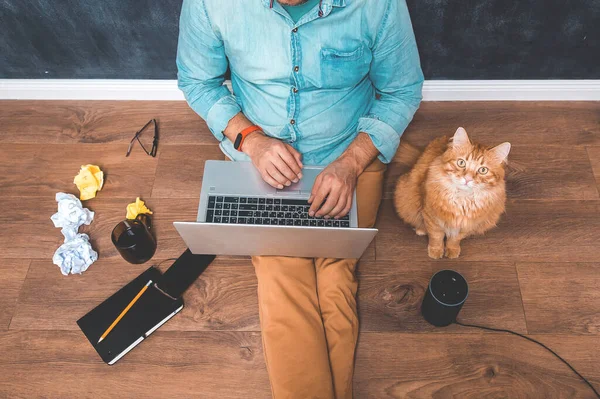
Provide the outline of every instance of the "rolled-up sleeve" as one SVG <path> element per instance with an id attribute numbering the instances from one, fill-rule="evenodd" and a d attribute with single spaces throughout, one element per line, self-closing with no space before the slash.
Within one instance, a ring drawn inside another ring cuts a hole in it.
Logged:
<path id="1" fill-rule="evenodd" d="M 376 91 L 377 97 L 368 113 L 359 119 L 358 131 L 367 133 L 380 153 L 379 158 L 382 162 L 387 163 L 391 162 L 396 152 L 400 142 L 400 138 L 409 124 L 418 108 L 422 99 L 423 74 L 421 69 L 419 55 L 407 6 L 405 0 L 387 0 L 387 8 L 378 31 L 372 51 L 373 55 L 369 77 Z"/>
<path id="2" fill-rule="evenodd" d="M 223 43 L 213 29 L 203 0 L 184 0 L 180 20 L 179 36 L 177 56 L 178 84 L 191 108 L 205 120 L 210 130 L 219 141 L 223 141 L 225 138 L 223 133 L 228 123 L 241 109 L 233 95 L 223 83 L 228 64 Z"/>

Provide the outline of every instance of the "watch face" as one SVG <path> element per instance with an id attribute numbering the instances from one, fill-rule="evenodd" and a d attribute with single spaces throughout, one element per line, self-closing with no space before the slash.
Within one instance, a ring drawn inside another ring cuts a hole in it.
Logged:
<path id="1" fill-rule="evenodd" d="M 236 139 L 234 143 L 234 148 L 238 151 L 241 144 L 242 140 L 243 137 L 241 133 L 239 133 L 236 138 Z"/>

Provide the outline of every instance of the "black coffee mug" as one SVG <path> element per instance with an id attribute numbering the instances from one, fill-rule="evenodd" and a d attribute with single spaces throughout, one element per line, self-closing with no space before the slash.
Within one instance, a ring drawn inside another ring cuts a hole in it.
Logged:
<path id="1" fill-rule="evenodd" d="M 422 303 L 421 312 L 426 321 L 435 326 L 440 327 L 447 326 L 455 322 L 458 315 L 468 295 L 468 286 L 467 282 L 462 275 L 452 270 L 443 270 L 436 273 L 431 279 L 429 283 Z"/>
<path id="2" fill-rule="evenodd" d="M 119 223 L 113 230 L 111 234 L 111 238 L 113 243 L 123 258 L 128 262 L 134 264 L 141 264 L 146 262 L 152 258 L 156 250 L 157 244 L 155 239 L 152 234 L 151 229 L 152 229 L 150 216 L 145 214 L 140 214 L 133 220 L 125 220 Z"/>

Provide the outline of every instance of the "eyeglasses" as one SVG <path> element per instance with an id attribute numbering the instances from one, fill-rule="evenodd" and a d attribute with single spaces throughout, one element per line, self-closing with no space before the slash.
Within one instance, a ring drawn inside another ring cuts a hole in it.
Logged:
<path id="1" fill-rule="evenodd" d="M 137 140 L 142 148 L 146 153 L 148 155 L 155 157 L 156 155 L 158 145 L 159 135 L 157 124 L 155 119 L 153 119 L 148 122 L 137 132 L 135 134 L 129 145 L 126 155 L 127 158 L 132 150 L 135 140 Z M 139 137 L 145 129 L 149 127 L 152 123 L 154 126 L 154 136 L 153 140 L 152 149 L 149 151 L 145 148 Z"/>

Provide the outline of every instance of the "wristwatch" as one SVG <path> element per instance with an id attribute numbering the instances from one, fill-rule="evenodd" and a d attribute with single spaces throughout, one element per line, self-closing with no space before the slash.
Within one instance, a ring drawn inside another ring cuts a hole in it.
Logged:
<path id="1" fill-rule="evenodd" d="M 259 127 L 260 126 L 254 125 L 243 130 L 239 133 L 238 134 L 234 143 L 234 148 L 238 151 L 242 151 L 243 142 L 244 142 L 246 137 L 250 134 L 258 131 L 260 132 L 264 131 Z"/>

